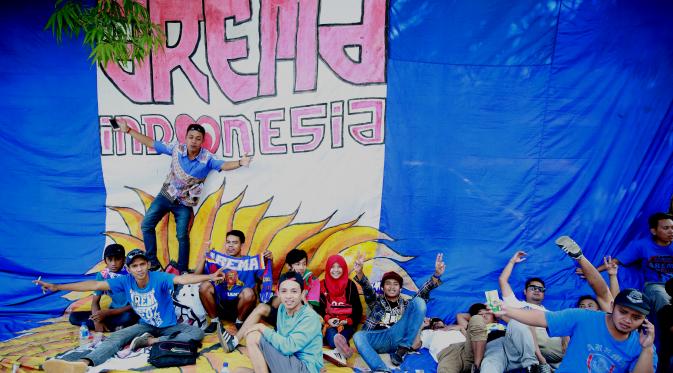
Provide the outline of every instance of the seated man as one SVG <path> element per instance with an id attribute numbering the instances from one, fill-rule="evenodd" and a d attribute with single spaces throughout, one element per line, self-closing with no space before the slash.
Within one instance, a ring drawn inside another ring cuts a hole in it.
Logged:
<path id="1" fill-rule="evenodd" d="M 71 312 L 69 319 L 70 323 L 77 326 L 85 323 L 89 329 L 99 332 L 114 331 L 136 324 L 138 321 L 138 317 L 133 311 L 126 298 L 125 293 L 120 293 L 96 291 L 92 298 L 91 307 L 91 311 L 85 311 Z M 107 279 L 125 275 L 127 274 L 124 264 L 125 254 L 125 250 L 123 246 L 115 243 L 107 246 L 104 251 L 104 259 L 106 266 L 102 271 L 96 274 L 96 281 L 102 281 Z M 108 310 L 101 309 L 100 302 L 102 295 L 107 295 L 112 299 Z"/>
<path id="2" fill-rule="evenodd" d="M 275 327 L 276 325 L 278 308 L 281 303 L 279 297 L 274 296 L 266 303 L 262 303 L 258 304 L 246 319 L 235 335 L 232 335 L 221 327 L 218 334 L 223 350 L 228 353 L 233 351 L 246 334 L 249 328 L 257 323 L 262 319 Z M 293 271 L 301 275 L 304 279 L 304 294 L 309 304 L 314 308 L 318 306 L 320 291 L 320 282 L 314 277 L 312 272 L 307 270 L 307 253 L 299 249 L 293 249 L 288 252 L 285 261 L 285 266 L 288 271 Z"/>
<path id="3" fill-rule="evenodd" d="M 458 325 L 445 327 L 441 321 L 432 325 L 432 330 L 422 330 L 416 345 L 420 342 L 422 346 L 428 348 L 432 357 L 438 364 L 437 371 L 444 373 L 456 373 L 478 371 L 482 361 L 487 341 L 491 341 L 504 334 L 504 326 L 497 323 L 492 313 L 488 312 L 484 304 L 478 303 L 472 305 L 469 310 L 469 314 L 466 319 L 467 325 L 467 331 Z"/>
<path id="4" fill-rule="evenodd" d="M 362 288 L 369 311 L 368 316 L 361 331 L 355 333 L 354 338 L 355 346 L 370 369 L 377 371 L 390 371 L 378 354 L 382 353 L 390 353 L 392 363 L 398 366 L 402 363 L 405 355 L 410 350 L 421 327 L 425 316 L 426 304 L 430 291 L 441 284 L 440 276 L 444 273 L 445 265 L 442 259 L 443 255 L 439 253 L 436 258 L 434 275 L 421 288 L 419 292 L 410 300 L 399 297 L 403 281 L 402 277 L 396 272 L 388 272 L 383 275 L 381 282 L 383 290 L 383 295 L 377 295 L 363 272 L 364 257 L 359 255 L 354 264 L 356 275 L 354 279 Z"/>
<path id="5" fill-rule="evenodd" d="M 499 284 L 502 292 L 503 302 L 511 308 L 530 308 L 545 311 L 545 307 L 541 304 L 544 300 L 546 290 L 544 281 L 540 278 L 531 278 L 526 281 L 524 289 L 525 302 L 517 299 L 509 283 L 509 279 L 516 264 L 524 261 L 527 254 L 522 251 L 517 251 L 512 257 L 504 268 L 499 278 Z M 563 356 L 563 348 L 561 338 L 550 338 L 544 328 L 531 329 L 536 355 L 538 362 L 540 372 L 550 372 L 551 368 L 548 364 L 560 362 Z M 518 327 L 516 323 L 512 326 L 508 325 L 508 327 Z M 499 364 L 504 364 L 506 361 L 500 361 Z"/>
<path id="6" fill-rule="evenodd" d="M 56 373 L 67 372 L 76 373 L 85 372 L 89 366 L 96 366 L 106 361 L 130 341 L 132 350 L 153 345 L 155 343 L 170 339 L 176 341 L 201 341 L 204 335 L 198 327 L 177 323 L 171 295 L 176 284 L 190 284 L 210 280 L 222 280 L 224 276 L 221 270 L 209 275 L 198 275 L 186 274 L 178 276 L 162 272 L 149 271 L 150 263 L 144 252 L 136 248 L 126 255 L 126 264 L 131 274 L 102 281 L 87 281 L 64 284 L 53 284 L 38 280 L 33 282 L 50 291 L 68 290 L 73 291 L 111 291 L 124 293 L 140 320 L 138 324 L 113 333 L 97 347 L 78 361 L 71 362 L 57 359 L 47 360 L 43 365 L 44 371 Z"/>
<path id="7" fill-rule="evenodd" d="M 297 272 L 287 272 L 280 276 L 278 283 L 278 296 L 281 302 L 278 310 L 277 331 L 261 323 L 251 326 L 245 336 L 247 343 L 247 354 L 251 361 L 255 373 L 275 372 L 282 373 L 319 373 L 323 367 L 321 323 L 320 316 L 307 304 L 303 304 L 304 279 Z M 251 369 L 238 369 L 237 372 L 250 372 Z"/>
<path id="8" fill-rule="evenodd" d="M 556 373 L 600 372 L 621 373 L 632 372 L 637 373 L 654 372 L 658 363 L 654 346 L 655 331 L 653 325 L 645 319 L 650 310 L 647 298 L 636 289 L 625 289 L 615 297 L 612 313 L 579 309 L 569 309 L 557 312 L 545 312 L 540 310 L 513 308 L 504 304 L 501 312 L 496 312 L 497 316 L 506 316 L 530 326 L 546 328 L 551 336 L 571 336 L 567 352 Z"/>
<path id="9" fill-rule="evenodd" d="M 204 253 L 197 264 L 195 273 L 199 274 L 204 272 L 211 273 L 220 268 L 225 270 L 226 279 L 223 283 L 203 282 L 199 288 L 199 296 L 206 312 L 216 327 L 220 317 L 236 323 L 236 327 L 240 329 L 243 322 L 257 304 L 257 288 L 261 282 L 264 270 L 258 265 L 251 269 L 237 270 L 239 263 L 228 259 L 223 266 L 217 263 L 219 258 L 207 261 L 207 255 L 212 253 Z M 232 230 L 227 233 L 224 251 L 225 256 L 218 253 L 222 259 L 231 258 L 241 258 L 241 247 L 245 240 L 245 234 L 239 230 Z M 221 322 L 217 333 L 226 333 Z M 271 253 L 267 250 L 264 254 L 265 259 L 271 259 Z M 211 332 L 210 327 L 206 331 Z"/>
<path id="10" fill-rule="evenodd" d="M 649 217 L 648 221 L 650 233 L 649 237 L 631 242 L 614 260 L 618 264 L 628 265 L 639 262 L 645 278 L 644 292 L 652 304 L 652 311 L 655 313 L 670 301 L 670 296 L 665 292 L 664 284 L 667 280 L 673 278 L 673 272 L 670 267 L 673 262 L 673 216 L 663 213 L 655 213 Z M 607 266 L 605 264 L 598 267 L 598 271 L 606 270 Z M 583 275 L 582 270 L 578 268 L 577 273 Z"/>

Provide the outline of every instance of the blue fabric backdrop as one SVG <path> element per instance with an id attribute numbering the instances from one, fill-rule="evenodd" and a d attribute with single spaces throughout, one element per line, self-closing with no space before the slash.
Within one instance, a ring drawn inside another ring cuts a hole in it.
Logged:
<path id="1" fill-rule="evenodd" d="M 33 325 L 34 321 L 61 314 L 68 304 L 59 293 L 44 295 L 30 281 L 41 275 L 58 282 L 76 281 L 99 259 L 104 242 L 105 197 L 100 158 L 97 121 L 96 70 L 87 59 L 88 51 L 77 41 L 57 45 L 50 31 L 42 31 L 54 2 L 40 1 L 23 4 L 3 3 L 0 15 L 0 52 L 0 80 L 4 94 L 0 104 L 0 145 L 5 155 L 0 158 L 3 175 L 0 192 L 4 197 L 0 209 L 0 333 L 0 339 L 7 339 L 12 332 Z"/>
<path id="2" fill-rule="evenodd" d="M 399 251 L 420 256 L 405 267 L 417 279 L 431 271 L 434 252 L 444 251 L 448 268 L 444 285 L 435 291 L 430 313 L 451 320 L 454 313 L 484 299 L 483 290 L 497 289 L 497 277 L 509 258 L 519 248 L 531 254 L 527 261 L 517 266 L 511 279 L 515 291 L 522 290 L 526 277 L 540 276 L 548 282 L 547 305 L 552 309 L 573 305 L 579 294 L 591 291 L 573 272 L 575 266 L 553 243 L 557 235 L 570 234 L 584 247 L 587 255 L 597 265 L 604 255 L 618 253 L 632 238 L 647 235 L 646 217 L 652 212 L 667 209 L 672 188 L 673 70 L 673 3 L 665 1 L 574 2 L 570 1 L 467 2 L 395 1 L 391 3 L 389 36 L 387 137 L 381 229 L 399 240 L 393 244 Z M 641 280 L 636 271 L 621 270 L 622 285 L 638 286 Z"/>
<path id="3" fill-rule="evenodd" d="M 423 0 L 390 1 L 386 152 L 381 229 L 396 239 L 395 249 L 417 258 L 402 265 L 419 283 L 427 278 L 437 252 L 444 252 L 448 268 L 442 286 L 434 291 L 429 313 L 448 319 L 456 312 L 483 298 L 483 290 L 496 289 L 498 272 L 517 248 L 529 251 L 530 259 L 516 268 L 512 281 L 517 290 L 527 276 L 538 275 L 548 280 L 548 304 L 552 309 L 570 305 L 580 293 L 590 292 L 572 272 L 573 264 L 552 244 L 556 236 L 567 233 L 576 238 L 596 264 L 604 254 L 617 254 L 630 240 L 647 234 L 645 219 L 652 212 L 667 208 L 672 187 L 673 67 L 673 4 L 669 1 L 634 1 L 594 2 L 580 1 L 454 2 Z M 40 274 L 56 281 L 77 280 L 99 257 L 104 241 L 105 198 L 97 128 L 96 73 L 87 59 L 88 51 L 76 41 L 57 45 L 50 33 L 42 30 L 54 2 L 43 0 L 24 5 L 2 4 L 0 78 L 3 90 L 0 143 L 7 155 L 0 158 L 4 203 L 0 205 L 0 339 L 34 321 L 61 313 L 67 303 L 57 294 L 44 295 L 29 282 Z M 639 285 L 636 271 L 622 270 L 623 285 Z"/>

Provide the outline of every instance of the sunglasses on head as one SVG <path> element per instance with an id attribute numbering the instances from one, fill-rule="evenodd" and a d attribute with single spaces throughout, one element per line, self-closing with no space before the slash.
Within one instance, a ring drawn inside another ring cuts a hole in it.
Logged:
<path id="1" fill-rule="evenodd" d="M 530 285 L 528 287 L 529 290 L 542 292 L 543 294 L 546 290 L 546 288 L 542 286 Z"/>

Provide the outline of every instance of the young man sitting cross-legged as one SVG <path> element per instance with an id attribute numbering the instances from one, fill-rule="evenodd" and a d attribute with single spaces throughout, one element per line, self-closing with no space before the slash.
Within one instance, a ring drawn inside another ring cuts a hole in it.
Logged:
<path id="1" fill-rule="evenodd" d="M 309 305 L 302 302 L 304 283 L 302 276 L 295 272 L 288 272 L 280 276 L 278 283 L 278 296 L 281 302 L 278 311 L 276 331 L 264 324 L 258 323 L 249 328 L 245 338 L 247 342 L 247 354 L 251 361 L 254 373 L 319 373 L 323 367 L 322 348 L 321 317 Z M 249 368 L 237 369 L 239 373 L 252 371 Z"/>
<path id="2" fill-rule="evenodd" d="M 130 274 L 101 281 L 87 281 L 64 284 L 54 284 L 38 280 L 33 282 L 48 291 L 68 290 L 73 291 L 112 291 L 125 293 L 128 301 L 140 318 L 140 323 L 113 333 L 96 348 L 78 361 L 71 362 L 57 359 L 48 360 L 42 365 L 46 372 L 60 373 L 65 372 L 78 373 L 85 372 L 89 366 L 95 366 L 104 362 L 125 346 L 130 341 L 132 350 L 153 345 L 155 343 L 169 339 L 176 341 L 199 341 L 203 339 L 203 331 L 191 325 L 177 323 L 172 297 L 174 285 L 199 283 L 208 280 L 220 280 L 224 278 L 222 271 L 207 275 L 199 275 L 185 274 L 179 277 L 168 273 L 149 271 L 150 263 L 145 253 L 139 249 L 134 249 L 126 255 L 126 264 Z"/>

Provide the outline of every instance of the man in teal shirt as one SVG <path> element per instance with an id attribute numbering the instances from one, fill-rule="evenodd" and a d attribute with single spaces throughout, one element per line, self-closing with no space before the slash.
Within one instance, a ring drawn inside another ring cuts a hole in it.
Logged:
<path id="1" fill-rule="evenodd" d="M 278 372 L 283 373 L 293 372 L 306 373 L 318 373 L 323 366 L 322 349 L 321 318 L 310 305 L 302 303 L 302 295 L 304 288 L 304 281 L 301 275 L 295 272 L 288 272 L 280 276 L 278 283 L 278 295 L 281 301 L 278 311 L 277 332 L 261 323 L 252 326 L 246 335 L 247 345 L 247 354 L 252 362 L 254 373 Z M 246 369 L 238 371 L 250 371 Z"/>

